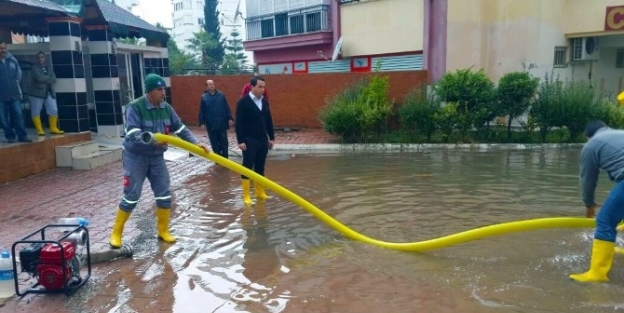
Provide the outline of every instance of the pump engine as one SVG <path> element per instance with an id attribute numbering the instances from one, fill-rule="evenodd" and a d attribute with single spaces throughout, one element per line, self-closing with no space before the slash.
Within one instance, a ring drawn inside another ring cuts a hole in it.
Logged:
<path id="1" fill-rule="evenodd" d="M 20 251 L 21 272 L 27 272 L 31 275 L 37 278 L 37 282 L 47 290 L 56 290 L 63 289 L 66 283 L 70 284 L 79 283 L 82 279 L 80 275 L 80 271 L 84 259 L 81 251 L 77 249 L 75 244 L 69 241 L 61 241 L 62 249 L 58 244 L 52 243 L 34 243 L 25 248 Z"/>

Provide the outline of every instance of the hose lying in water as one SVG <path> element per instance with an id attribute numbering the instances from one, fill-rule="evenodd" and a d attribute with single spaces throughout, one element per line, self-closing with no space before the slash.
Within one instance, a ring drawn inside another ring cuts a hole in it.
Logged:
<path id="1" fill-rule="evenodd" d="M 361 234 L 351 229 L 330 216 L 304 199 L 278 184 L 248 169 L 213 152 L 206 153 L 201 147 L 172 136 L 162 134 L 143 133 L 142 140 L 147 143 L 160 142 L 168 143 L 215 162 L 233 171 L 246 176 L 301 207 L 337 231 L 349 238 L 382 247 L 396 250 L 420 252 L 447 247 L 470 241 L 493 236 L 517 232 L 551 228 L 595 228 L 595 222 L 593 218 L 568 217 L 542 218 L 504 223 L 486 226 L 434 239 L 409 243 L 392 243 L 374 239 Z"/>

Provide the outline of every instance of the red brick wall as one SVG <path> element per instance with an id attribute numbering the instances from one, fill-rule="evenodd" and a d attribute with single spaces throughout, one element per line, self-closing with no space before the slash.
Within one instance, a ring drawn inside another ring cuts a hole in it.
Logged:
<path id="1" fill-rule="evenodd" d="M 358 73 L 326 73 L 322 74 L 292 75 L 265 75 L 275 127 L 322 128 L 321 124 L 318 119 L 318 109 L 324 106 L 326 100 L 331 98 L 346 86 L 363 77 L 372 74 Z M 172 103 L 176 111 L 187 125 L 196 125 L 197 121 L 199 101 L 206 80 L 211 79 L 215 81 L 217 89 L 225 93 L 233 113 L 243 87 L 251 77 L 247 75 L 235 75 L 231 76 L 171 76 Z M 427 82 L 427 71 L 411 71 L 409 72 L 387 72 L 381 73 L 390 77 L 390 98 L 400 102 L 408 91 L 420 84 Z"/>
<path id="2" fill-rule="evenodd" d="M 56 168 L 55 147 L 67 144 L 91 140 L 91 132 L 85 133 L 69 134 L 62 136 L 47 138 L 42 141 L 37 141 L 30 143 L 12 145 L 0 148 L 0 178 L 0 183 L 10 182 L 30 175 L 44 172 L 48 170 Z"/>

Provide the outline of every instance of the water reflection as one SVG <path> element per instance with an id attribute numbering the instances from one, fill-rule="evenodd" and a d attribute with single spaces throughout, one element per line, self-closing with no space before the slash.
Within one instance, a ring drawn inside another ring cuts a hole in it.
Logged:
<path id="1" fill-rule="evenodd" d="M 584 269 L 588 263 L 592 229 L 550 229 L 494 237 L 426 253 L 408 253 L 389 250 L 348 240 L 287 200 L 278 197 L 246 207 L 241 201 L 240 176 L 223 168 L 212 166 L 207 172 L 180 180 L 181 187 L 176 190 L 177 212 L 173 227 L 179 242 L 166 248 L 162 258 L 168 265 L 159 263 L 159 253 L 152 253 L 141 277 L 154 277 L 147 281 L 137 279 L 135 289 L 161 288 L 151 281 L 159 279 L 171 282 L 172 312 L 413 312 L 417 310 L 443 312 L 610 312 L 623 308 L 621 296 L 624 291 L 624 258 L 616 259 L 609 284 L 585 285 L 570 282 L 567 274 Z M 490 224 L 541 217 L 584 216 L 578 188 L 578 150 L 510 151 L 444 151 L 413 153 L 351 153 L 332 155 L 301 155 L 296 158 L 270 157 L 266 167 L 269 177 L 317 206 L 358 232 L 384 241 L 411 242 L 430 239 Z M 596 197 L 604 198 L 611 184 L 602 179 Z"/>

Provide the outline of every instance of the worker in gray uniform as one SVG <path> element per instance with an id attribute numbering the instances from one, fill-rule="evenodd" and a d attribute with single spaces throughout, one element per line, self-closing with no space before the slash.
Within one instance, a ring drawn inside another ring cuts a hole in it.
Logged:
<path id="1" fill-rule="evenodd" d="M 174 134 L 186 141 L 196 144 L 208 152 L 207 146 L 200 143 L 182 122 L 170 104 L 165 101 L 165 82 L 163 78 L 155 74 L 148 74 L 144 80 L 146 94 L 128 104 L 126 111 L 126 135 L 123 142 L 124 149 L 123 166 L 123 189 L 124 195 L 120 203 L 110 239 L 110 245 L 114 248 L 120 248 L 122 244 L 121 239 L 125 223 L 129 218 L 132 211 L 137 206 L 145 178 L 149 180 L 156 202 L 157 229 L 159 239 L 169 243 L 175 242 L 175 238 L 169 233 L 169 224 L 171 203 L 170 180 L 163 153 L 168 149 L 166 143 L 147 144 L 141 140 L 141 135 L 146 132 L 168 134 Z"/>
<path id="2" fill-rule="evenodd" d="M 590 265 L 590 269 L 584 273 L 569 275 L 574 281 L 585 282 L 608 282 L 608 274 L 611 268 L 614 256 L 615 242 L 617 231 L 616 227 L 624 218 L 624 130 L 611 129 L 602 121 L 597 120 L 590 122 L 586 125 L 585 134 L 588 139 L 581 152 L 580 169 L 579 175 L 583 202 L 586 207 L 586 217 L 594 217 L 598 205 L 595 200 L 595 191 L 597 184 L 600 170 L 605 170 L 610 180 L 616 183 L 608 195 L 597 216 Z"/>

